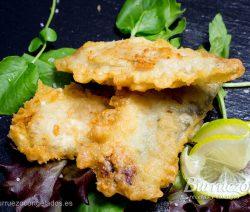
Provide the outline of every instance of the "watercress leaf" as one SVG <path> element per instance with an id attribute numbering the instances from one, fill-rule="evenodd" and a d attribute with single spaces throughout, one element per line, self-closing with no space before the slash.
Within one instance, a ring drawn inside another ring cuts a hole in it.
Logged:
<path id="1" fill-rule="evenodd" d="M 40 33 L 41 38 L 45 41 L 51 42 L 55 42 L 57 39 L 57 33 L 51 28 L 47 27 L 43 29 Z"/>
<path id="2" fill-rule="evenodd" d="M 126 0 L 117 18 L 116 23 L 117 28 L 123 33 L 126 34 L 130 34 L 135 26 L 140 17 L 143 12 L 143 0 Z"/>
<path id="3" fill-rule="evenodd" d="M 56 69 L 54 65 L 49 63 L 50 62 L 45 62 L 39 59 L 37 59 L 35 63 L 35 64 L 37 67 L 37 72 L 38 70 L 40 80 L 45 84 L 49 86 L 57 88 L 59 87 L 63 87 L 73 81 L 72 76 L 72 75 L 68 73 L 60 72 L 56 71 Z M 27 54 L 24 54 L 22 57 L 28 62 L 29 62 L 33 61 L 34 57 Z"/>
<path id="4" fill-rule="evenodd" d="M 227 29 L 222 18 L 221 14 L 217 14 L 213 20 L 209 25 L 209 36 L 210 48 L 210 52 L 218 56 L 225 57 L 223 58 L 227 58 L 229 57 L 229 53 L 231 40 L 231 35 L 227 34 Z M 226 98 L 227 92 L 221 87 L 216 98 L 218 102 L 219 108 L 223 118 L 227 118 L 227 113 L 224 99 Z"/>
<path id="5" fill-rule="evenodd" d="M 163 20 L 159 14 L 158 8 L 154 8 L 154 9 L 144 11 L 140 17 L 140 18 L 133 29 L 131 33 L 131 36 L 135 36 L 137 34 L 155 34 L 160 32 L 164 26 L 164 24 Z"/>
<path id="6" fill-rule="evenodd" d="M 10 115 L 16 112 L 23 103 L 31 98 L 34 94 L 37 88 L 37 84 L 39 76 L 35 65 L 29 63 L 24 59 L 20 57 L 16 56 L 11 56 L 4 59 L 0 62 L 0 114 Z"/>
<path id="7" fill-rule="evenodd" d="M 185 9 L 183 10 L 181 10 L 181 4 L 176 2 L 176 0 L 165 0 L 167 1 L 163 1 L 163 5 L 165 5 L 161 8 L 163 8 L 163 12 L 165 21 L 165 27 L 167 30 L 170 26 L 170 25 L 174 23 L 176 19 L 182 15 L 185 11 Z"/>
<path id="8" fill-rule="evenodd" d="M 67 56 L 72 55 L 76 50 L 72 48 L 59 48 L 61 49 L 53 50 L 49 51 L 42 54 L 39 59 L 43 61 L 51 64 L 52 65 L 54 64 L 54 60 L 57 59 Z"/>
<path id="9" fill-rule="evenodd" d="M 177 48 L 179 48 L 181 44 L 181 40 L 178 36 L 177 38 L 174 38 L 170 40 L 171 45 L 172 45 Z"/>
<path id="10" fill-rule="evenodd" d="M 33 39 L 30 44 L 28 48 L 29 53 L 30 52 L 34 52 L 39 49 L 40 46 L 44 44 L 43 43 L 40 38 L 37 37 Z"/>
<path id="11" fill-rule="evenodd" d="M 175 36 L 182 33 L 185 30 L 186 26 L 186 19 L 184 18 L 180 20 L 175 28 L 171 30 L 170 29 L 166 29 L 165 33 L 163 37 L 163 38 L 167 40 L 171 39 L 171 37 Z"/>
<path id="12" fill-rule="evenodd" d="M 177 25 L 172 31 L 171 29 L 171 36 L 174 36 L 180 34 L 185 30 L 186 26 L 186 19 L 184 18 L 180 20 Z"/>
<path id="13" fill-rule="evenodd" d="M 116 23 L 117 28 L 122 32 L 126 34 L 130 33 L 133 36 L 143 36 L 151 40 L 154 40 L 158 38 L 162 38 L 167 39 L 171 36 L 170 32 L 172 31 L 171 26 L 177 19 L 179 17 L 183 14 L 185 10 L 181 10 L 181 5 L 174 0 L 127 0 L 124 4 L 118 16 Z M 185 26 L 184 22 L 181 22 L 181 26 Z"/>
<path id="14" fill-rule="evenodd" d="M 149 40 L 153 41 L 159 39 L 164 39 L 165 37 L 166 31 L 164 30 L 160 32 L 160 33 L 152 35 L 146 35 L 148 36 L 145 35 L 144 37 Z"/>
<path id="15" fill-rule="evenodd" d="M 177 35 L 182 33 L 185 30 L 186 26 L 186 19 L 184 18 L 180 20 L 175 28 L 171 30 L 167 29 L 168 30 L 164 30 L 159 33 L 158 34 L 145 36 L 147 39 L 152 40 L 161 39 L 170 40 L 170 43 L 174 46 L 178 48 L 179 46 L 180 48 L 180 38 L 176 38 L 170 39 L 173 37 Z"/>
<path id="16" fill-rule="evenodd" d="M 101 212 L 99 211 L 106 212 L 122 212 L 124 207 L 116 201 L 117 202 L 113 202 L 111 198 L 104 197 L 103 195 L 97 192 L 91 192 L 88 196 L 89 201 L 89 205 L 83 204 L 82 204 L 78 207 L 76 211 L 79 212 Z"/>
<path id="17" fill-rule="evenodd" d="M 227 29 L 223 21 L 221 14 L 217 14 L 213 20 L 209 25 L 209 36 L 210 48 L 210 52 L 222 57 L 228 58 L 229 56 L 229 51 L 231 40 L 231 34 L 230 36 L 227 32 Z"/>
<path id="18" fill-rule="evenodd" d="M 163 30 L 164 24 L 164 20 L 162 16 L 163 15 L 159 10 L 163 4 L 163 0 L 127 0 L 124 4 L 117 18 L 116 25 L 119 30 L 125 34 L 130 34 L 134 35 L 138 32 L 145 34 L 150 33 L 148 34 L 156 33 L 160 32 L 162 28 Z"/>

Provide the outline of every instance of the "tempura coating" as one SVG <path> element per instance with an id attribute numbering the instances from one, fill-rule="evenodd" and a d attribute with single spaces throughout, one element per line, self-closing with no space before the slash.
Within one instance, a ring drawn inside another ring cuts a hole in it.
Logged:
<path id="1" fill-rule="evenodd" d="M 39 87 L 33 99 L 25 103 L 23 108 L 22 108 L 14 115 L 10 129 L 9 136 L 16 145 L 19 151 L 25 154 L 29 161 L 37 161 L 40 163 L 44 163 L 50 160 L 57 159 L 74 159 L 77 153 L 77 148 L 78 142 L 85 142 L 89 139 L 86 136 L 90 128 L 89 123 L 96 113 L 100 112 L 105 109 L 107 100 L 101 97 L 93 95 L 88 91 L 83 89 L 78 85 L 73 83 L 63 89 L 55 89 L 39 83 Z"/>
<path id="2" fill-rule="evenodd" d="M 124 40 L 109 42 L 87 42 L 71 56 L 56 60 L 55 64 L 58 70 L 72 73 L 75 80 L 81 83 L 87 83 L 93 80 L 100 84 L 113 85 L 119 89 L 123 87 L 127 87 L 131 90 L 144 91 L 151 89 L 161 90 L 167 88 L 175 88 L 187 85 L 192 85 L 212 83 L 220 83 L 232 80 L 242 75 L 244 71 L 244 67 L 239 59 L 228 59 L 220 58 L 205 51 L 196 51 L 186 48 L 177 49 L 164 40 L 151 41 L 138 37 Z"/>
<path id="3" fill-rule="evenodd" d="M 97 189 L 108 197 L 118 193 L 125 196 L 131 200 L 148 200 L 155 201 L 163 195 L 161 189 L 167 186 L 174 181 L 178 170 L 178 153 L 182 150 L 183 146 L 199 127 L 208 110 L 212 109 L 212 101 L 218 90 L 218 86 L 212 85 L 203 89 L 196 87 L 174 89 L 161 92 L 152 91 L 144 93 L 132 92 L 119 92 L 110 100 L 110 106 L 114 108 L 103 110 L 92 122 L 92 128 L 89 134 L 90 142 L 82 143 L 79 149 L 77 159 L 77 166 L 82 169 L 87 168 L 93 169 L 97 177 Z"/>

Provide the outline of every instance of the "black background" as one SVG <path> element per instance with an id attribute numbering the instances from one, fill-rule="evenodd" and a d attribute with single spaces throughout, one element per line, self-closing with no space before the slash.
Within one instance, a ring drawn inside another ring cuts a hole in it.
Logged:
<path id="1" fill-rule="evenodd" d="M 229 32 L 233 36 L 230 56 L 242 59 L 247 70 L 245 76 L 238 80 L 243 81 L 250 80 L 250 24 L 249 20 L 250 14 L 250 0 L 243 0 L 181 0 L 184 9 L 186 8 L 185 16 L 187 19 L 187 28 L 183 36 L 183 46 L 196 48 L 202 43 L 208 41 L 208 24 L 218 11 L 222 14 Z M 116 17 L 124 0 L 61 0 L 57 7 L 59 12 L 55 16 L 51 26 L 58 32 L 58 41 L 50 48 L 72 47 L 76 48 L 82 45 L 87 40 L 101 41 L 116 40 L 122 38 L 120 34 L 116 31 L 114 26 Z M 0 59 L 10 55 L 21 55 L 27 51 L 27 47 L 31 39 L 35 37 L 41 29 L 41 23 L 45 24 L 48 17 L 51 0 L 0 0 Z M 230 89 L 226 102 L 229 117 L 234 117 L 246 120 L 250 120 L 250 109 L 249 105 L 250 99 L 250 89 Z M 9 129 L 10 117 L 0 116 L 0 163 L 6 162 L 10 162 L 12 157 L 10 149 L 6 142 L 6 135 Z M 210 113 L 210 117 L 214 118 L 218 115 L 216 111 Z M 96 6 L 101 5 L 101 10 L 99 13 Z"/>

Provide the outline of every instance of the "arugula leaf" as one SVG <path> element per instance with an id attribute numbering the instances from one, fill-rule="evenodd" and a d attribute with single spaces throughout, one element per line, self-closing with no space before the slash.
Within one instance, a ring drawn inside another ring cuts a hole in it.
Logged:
<path id="1" fill-rule="evenodd" d="M 109 198 L 104 197 L 102 194 L 95 192 L 91 192 L 88 196 L 89 201 L 89 205 L 83 204 L 82 204 L 78 207 L 76 211 L 79 212 L 122 212 L 124 207 L 120 204 L 116 203 L 113 203 L 111 199 Z"/>
<path id="2" fill-rule="evenodd" d="M 53 63 L 55 59 L 57 59 L 67 56 L 72 55 L 76 50 L 72 48 L 59 48 L 61 49 L 53 50 L 49 51 L 42 54 L 39 59 L 43 61 L 52 64 L 50 65 L 54 65 L 54 63 Z"/>
<path id="3" fill-rule="evenodd" d="M 176 0 L 126 0 L 117 18 L 116 25 L 121 32 L 125 34 L 131 34 L 131 36 L 143 36 L 150 40 L 155 40 L 159 38 L 170 40 L 177 35 L 182 33 L 186 27 L 186 23 L 185 19 L 177 20 L 184 12 L 186 10 L 181 10 L 181 4 L 177 3 Z M 178 42 L 175 39 L 175 45 L 179 46 Z"/>
<path id="4" fill-rule="evenodd" d="M 0 64 L 0 114 L 10 115 L 16 112 L 23 103 L 31 98 L 34 94 L 37 88 L 37 84 L 39 76 L 35 64 L 28 64 L 25 59 L 17 56 L 9 56 L 1 61 Z"/>
<path id="5" fill-rule="evenodd" d="M 210 48 L 210 52 L 222 57 L 227 58 L 229 57 L 229 52 L 231 40 L 231 34 L 230 36 L 227 32 L 227 29 L 223 21 L 221 14 L 217 14 L 213 20 L 209 25 L 209 36 Z"/>
<path id="6" fill-rule="evenodd" d="M 37 72 L 38 70 L 40 80 L 45 84 L 54 88 L 63 87 L 73 81 L 72 76 L 72 75 L 68 73 L 60 72 L 56 71 L 56 69 L 54 65 L 48 62 L 44 62 L 43 60 L 37 59 L 35 62 L 36 67 L 37 65 Z M 22 57 L 28 62 L 32 62 L 34 59 L 34 57 L 27 54 L 24 54 Z"/>

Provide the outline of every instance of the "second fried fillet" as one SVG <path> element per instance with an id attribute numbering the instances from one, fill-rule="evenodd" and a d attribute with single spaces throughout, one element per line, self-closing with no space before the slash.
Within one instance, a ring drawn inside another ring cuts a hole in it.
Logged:
<path id="1" fill-rule="evenodd" d="M 63 89 L 55 89 L 39 83 L 39 87 L 34 98 L 29 101 L 14 115 L 10 129 L 9 137 L 13 140 L 20 152 L 24 153 L 29 161 L 37 161 L 40 163 L 44 163 L 50 160 L 57 159 L 74 159 L 77 153 L 77 142 L 86 142 L 87 140 L 86 134 L 87 134 L 90 128 L 89 123 L 96 113 L 100 112 L 105 109 L 106 99 L 92 94 L 88 91 L 82 89 L 80 86 L 73 83 Z"/>
<path id="2" fill-rule="evenodd" d="M 128 92 L 119 92 L 111 99 L 110 104 L 114 109 L 106 109 L 95 118 L 92 122 L 92 128 L 89 134 L 90 138 L 89 142 L 82 143 L 79 149 L 77 159 L 77 166 L 80 168 L 92 168 L 96 174 L 97 178 L 97 189 L 107 196 L 111 196 L 117 193 L 125 196 L 131 200 L 148 200 L 155 201 L 163 195 L 161 189 L 167 186 L 174 181 L 178 170 L 178 154 L 181 150 L 184 144 L 197 128 L 206 114 L 212 107 L 212 101 L 217 92 L 218 86 L 212 85 L 203 89 L 198 87 L 193 87 L 170 90 L 162 92 L 148 92 L 144 93 Z"/>
<path id="3" fill-rule="evenodd" d="M 183 48 L 177 49 L 164 40 L 150 41 L 140 37 L 123 40 L 110 42 L 88 42 L 80 48 L 71 56 L 56 60 L 55 63 L 58 70 L 61 71 L 72 72 L 75 80 L 81 83 L 87 83 L 93 80 L 100 84 L 114 85 L 119 89 L 123 87 L 127 87 L 131 90 L 144 91 L 151 89 L 161 90 L 167 88 L 176 88 L 188 85 L 192 85 L 212 83 L 220 83 L 232 80 L 242 75 L 244 71 L 244 67 L 239 59 L 226 59 L 217 57 L 204 51 L 197 51 L 187 48 Z"/>

